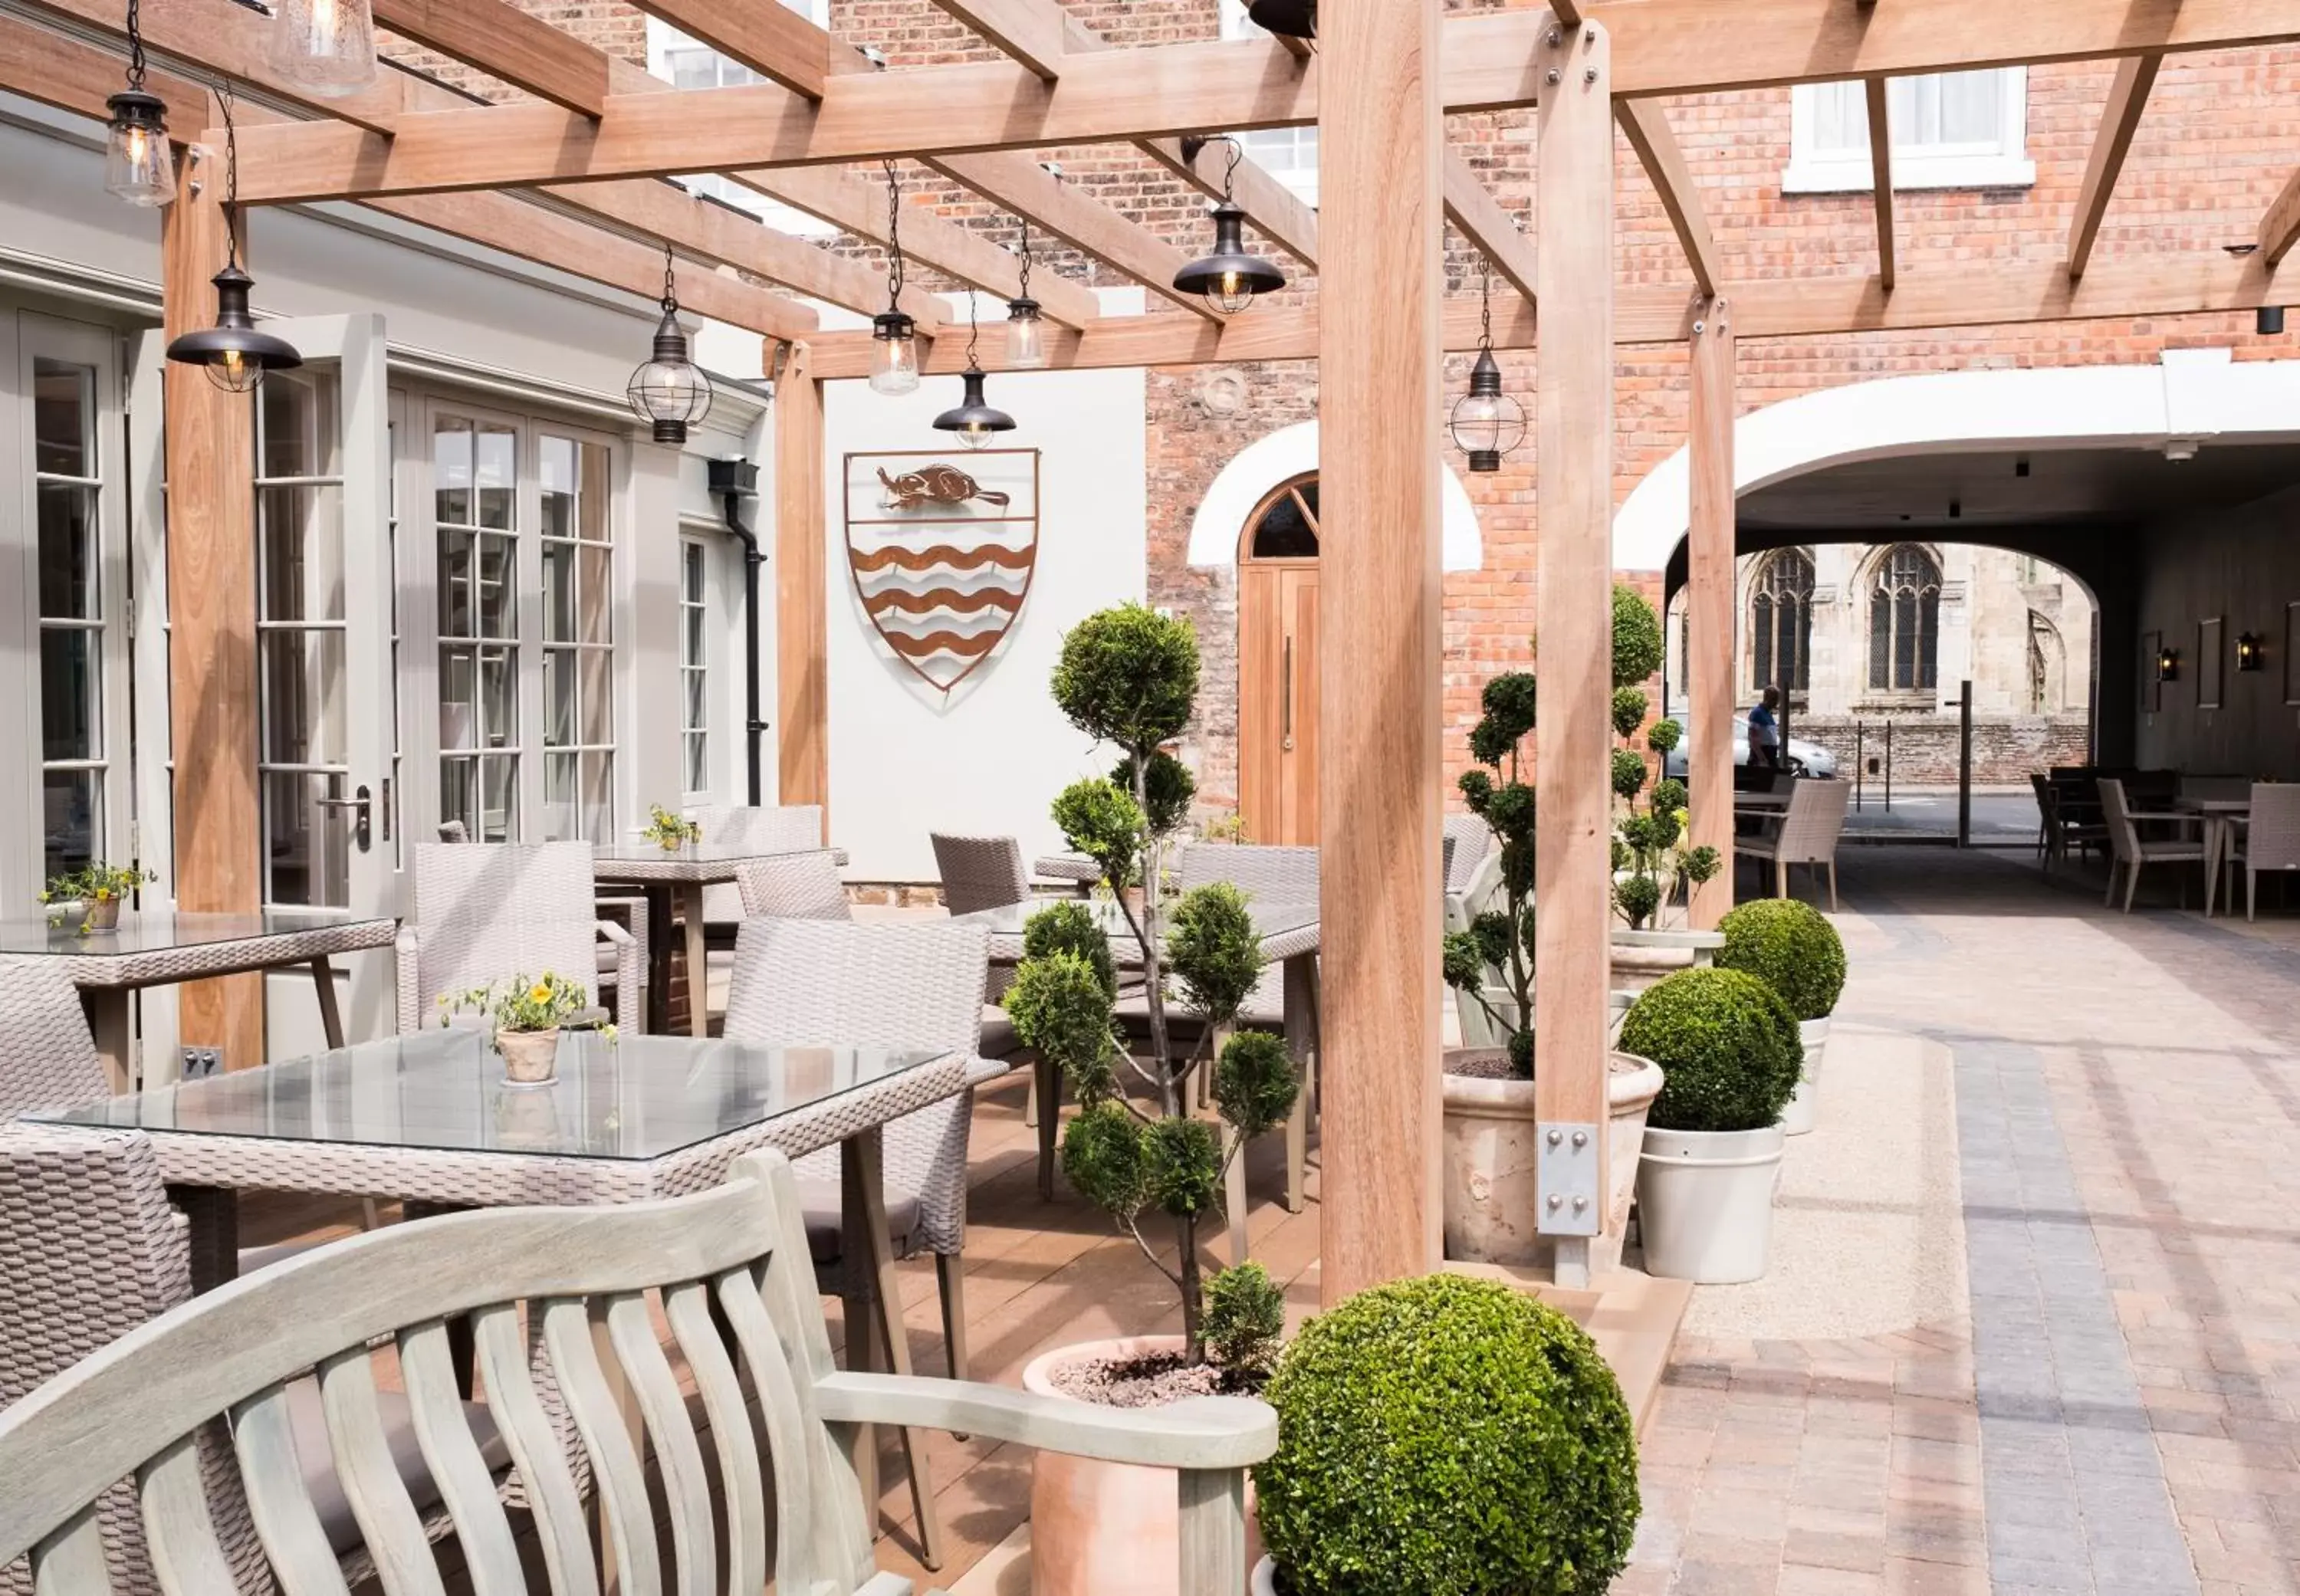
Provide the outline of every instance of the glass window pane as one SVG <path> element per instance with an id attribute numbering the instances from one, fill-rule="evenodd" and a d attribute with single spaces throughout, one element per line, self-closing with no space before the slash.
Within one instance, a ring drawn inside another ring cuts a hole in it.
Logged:
<path id="1" fill-rule="evenodd" d="M 604 446 L 588 443 L 580 445 L 580 505 L 577 534 L 586 540 L 602 542 L 612 540 L 612 505 L 611 453 Z"/>
<path id="2" fill-rule="evenodd" d="M 259 639 L 262 678 L 265 758 L 271 762 L 288 764 L 342 764 L 347 758 L 347 694 L 345 678 L 346 637 L 339 630 L 265 631 Z"/>
<path id="3" fill-rule="evenodd" d="M 90 629 L 50 628 L 41 631 L 43 724 L 43 757 L 49 761 L 94 759 L 102 755 L 98 738 L 101 697 L 101 634 Z"/>
<path id="4" fill-rule="evenodd" d="M 570 840 L 576 836 L 578 772 L 579 756 L 573 753 L 556 753 L 545 755 L 545 789 L 542 821 L 545 840 Z"/>
<path id="5" fill-rule="evenodd" d="M 260 475 L 267 478 L 338 476 L 341 470 L 338 375 L 332 366 L 320 365 L 272 374 L 256 391 L 261 430 Z"/>
<path id="6" fill-rule="evenodd" d="M 483 648 L 479 653 L 482 746 L 500 749 L 515 745 L 519 741 L 516 695 L 515 649 Z"/>
<path id="7" fill-rule="evenodd" d="M 1918 686 L 1916 671 L 1916 600 L 1913 594 L 1904 590 L 1895 600 L 1895 667 L 1894 686 L 1898 688 L 1912 688 Z"/>
<path id="8" fill-rule="evenodd" d="M 479 836 L 477 806 L 477 761 L 467 758 L 453 758 L 440 761 L 440 816 L 442 822 L 455 821 L 463 825 L 467 837 Z"/>
<path id="9" fill-rule="evenodd" d="M 97 507 L 96 486 L 41 482 L 36 491 L 38 532 L 40 615 L 51 619 L 96 619 L 99 617 Z"/>
<path id="10" fill-rule="evenodd" d="M 439 631 L 443 636 L 465 637 L 473 636 L 472 578 L 473 574 L 472 534 L 459 528 L 441 527 L 438 536 Z"/>
<path id="11" fill-rule="evenodd" d="M 41 473 L 91 478 L 98 474 L 94 437 L 96 411 L 94 368 L 36 356 L 34 365 L 35 470 Z"/>
<path id="12" fill-rule="evenodd" d="M 539 439 L 538 447 L 542 515 L 541 530 L 546 536 L 571 537 L 575 536 L 574 501 L 577 490 L 575 459 L 576 445 L 571 439 L 546 435 Z"/>
<path id="13" fill-rule="evenodd" d="M 76 870 L 92 862 L 96 853 L 96 840 L 102 834 L 102 773 L 88 769 L 52 769 L 43 772 L 43 832 L 45 853 L 45 878 Z"/>
<path id="14" fill-rule="evenodd" d="M 610 550 L 601 545 L 579 545 L 578 618 L 579 639 L 591 643 L 606 643 L 611 639 L 612 594 Z"/>
<path id="15" fill-rule="evenodd" d="M 682 544 L 682 592 L 685 602 L 693 605 L 703 604 L 704 597 L 704 556 L 702 545 L 692 542 Z"/>
<path id="16" fill-rule="evenodd" d="M 703 672 L 691 670 L 684 673 L 684 728 L 698 729 L 705 727 L 705 677 Z"/>
<path id="17" fill-rule="evenodd" d="M 580 800 L 582 814 L 582 835 L 596 845 L 605 844 L 612 839 L 612 759 L 611 754 L 595 752 L 583 755 Z"/>
<path id="18" fill-rule="evenodd" d="M 564 747 L 575 743 L 576 709 L 576 677 L 572 650 L 556 648 L 545 651 L 544 713 L 546 717 L 543 740 L 547 747 Z"/>
<path id="19" fill-rule="evenodd" d="M 319 800 L 341 795 L 343 777 L 339 775 L 274 772 L 265 775 L 267 901 L 275 904 L 348 906 L 348 868 L 354 810 L 325 806 Z"/>
<path id="20" fill-rule="evenodd" d="M 470 422 L 454 418 L 443 418 L 435 430 L 434 451 L 435 519 L 441 524 L 473 525 L 472 463 L 472 438 Z"/>
<path id="21" fill-rule="evenodd" d="M 262 618 L 267 620 L 341 619 L 346 615 L 342 488 L 329 486 L 269 486 L 257 489 Z"/>
<path id="22" fill-rule="evenodd" d="M 706 648 L 704 627 L 705 610 L 698 606 L 690 608 L 686 611 L 682 645 L 682 663 L 699 668 L 706 663 Z"/>
<path id="23" fill-rule="evenodd" d="M 516 434 L 511 428 L 484 423 L 477 429 L 475 474 L 479 526 L 508 530 L 515 526 L 515 498 L 517 483 Z"/>
<path id="24" fill-rule="evenodd" d="M 476 538 L 477 556 L 478 636 L 492 638 L 510 638 L 516 636 L 515 596 L 516 541 L 512 537 L 481 535 Z"/>
<path id="25" fill-rule="evenodd" d="M 706 735 L 699 730 L 686 734 L 686 791 L 702 793 L 708 789 Z"/>
<path id="26" fill-rule="evenodd" d="M 546 642 L 572 641 L 575 635 L 574 616 L 575 561 L 573 549 L 547 542 L 542 548 L 545 594 L 544 614 L 544 636 Z"/>
<path id="27" fill-rule="evenodd" d="M 578 653 L 581 676 L 579 696 L 583 743 L 595 747 L 612 744 L 614 736 L 611 677 L 612 652 L 602 649 L 587 649 Z"/>
<path id="28" fill-rule="evenodd" d="M 475 653 L 470 646 L 447 646 L 440 650 L 440 743 L 443 749 L 476 749 L 479 744 L 478 739 Z"/>
<path id="29" fill-rule="evenodd" d="M 517 810 L 517 758 L 496 755 L 480 759 L 482 806 L 479 822 L 471 834 L 485 842 L 513 841 L 516 835 Z"/>
<path id="30" fill-rule="evenodd" d="M 2003 80 L 1996 70 L 1948 73 L 1938 78 L 1938 137 L 1943 144 L 1997 145 L 2001 132 L 1998 115 Z"/>
<path id="31" fill-rule="evenodd" d="M 1254 535 L 1251 552 L 1254 559 L 1313 558 L 1318 554 L 1318 541 L 1290 493 L 1281 493 L 1267 506 Z"/>

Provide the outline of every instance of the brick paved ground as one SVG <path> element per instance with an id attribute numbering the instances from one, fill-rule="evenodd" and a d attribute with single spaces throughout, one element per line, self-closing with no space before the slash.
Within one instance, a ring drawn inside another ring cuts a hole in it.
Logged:
<path id="1" fill-rule="evenodd" d="M 1685 1340 L 1644 1451 L 1646 1517 L 1621 1596 L 1680 1593 L 2090 1592 L 2096 1596 L 2254 1596 L 2300 1592 L 2300 924 L 2289 916 L 2251 929 L 2168 910 L 2105 914 L 2096 883 L 2042 884 L 2032 869 L 2003 856 L 1883 849 L 1854 851 L 1842 868 L 1854 972 L 1840 1017 L 1937 1042 L 1953 1053 L 1971 1318 L 1851 1342 Z M 1839 1049 L 1831 1071 L 1861 1066 Z"/>

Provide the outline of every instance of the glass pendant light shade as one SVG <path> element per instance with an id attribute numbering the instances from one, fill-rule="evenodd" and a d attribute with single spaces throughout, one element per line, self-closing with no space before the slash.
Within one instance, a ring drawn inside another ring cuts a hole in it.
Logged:
<path id="1" fill-rule="evenodd" d="M 635 414 L 652 424 L 654 441 L 662 444 L 684 444 L 690 425 L 705 418 L 715 396 L 708 378 L 689 358 L 688 341 L 678 320 L 675 301 L 668 302 L 654 337 L 652 358 L 635 370 L 627 387 L 627 398 Z"/>
<path id="2" fill-rule="evenodd" d="M 1034 370 L 1045 368 L 1048 362 L 1040 304 L 1033 299 L 1023 297 L 1009 302 L 1010 318 L 1007 326 L 1006 364 L 1013 370 Z"/>
<path id="3" fill-rule="evenodd" d="M 294 369 L 303 363 L 300 354 L 288 342 L 258 330 L 248 308 L 248 296 L 254 280 L 234 262 L 228 265 L 212 279 L 219 298 L 215 325 L 179 337 L 170 344 L 165 353 L 170 361 L 204 366 L 211 381 L 227 392 L 251 392 L 270 370 Z"/>
<path id="4" fill-rule="evenodd" d="M 1468 470 L 1476 474 L 1499 471 L 1503 458 L 1522 441 L 1526 426 L 1523 410 L 1518 401 L 1502 391 L 1500 370 L 1489 348 L 1481 348 L 1471 376 L 1469 389 L 1454 404 L 1448 427 L 1454 444 L 1467 457 Z"/>
<path id="5" fill-rule="evenodd" d="M 279 0 L 273 22 L 272 66 L 292 83 L 323 96 L 345 96 L 359 92 L 373 84 L 377 72 L 371 0 Z"/>
<path id="6" fill-rule="evenodd" d="M 1275 266 L 1246 252 L 1242 238 L 1243 210 L 1228 198 L 1214 206 L 1215 241 L 1211 254 L 1189 263 L 1173 278 L 1173 286 L 1179 291 L 1200 294 L 1212 307 L 1224 314 L 1234 314 L 1246 308 L 1256 296 L 1285 287 L 1287 278 Z"/>
<path id="7" fill-rule="evenodd" d="M 872 329 L 874 341 L 869 387 L 881 395 L 897 395 L 915 391 L 921 383 L 914 320 L 906 314 L 890 311 L 874 318 Z"/>
<path id="8" fill-rule="evenodd" d="M 970 367 L 962 375 L 962 404 L 938 415 L 931 424 L 936 429 L 956 434 L 970 449 L 986 448 L 996 434 L 1013 430 L 1017 423 L 1010 414 L 988 405 L 985 394 L 985 375 L 979 369 Z"/>
<path id="9" fill-rule="evenodd" d="M 106 102 L 109 114 L 104 185 L 109 192 L 131 204 L 146 207 L 164 206 L 175 198 L 176 186 L 172 153 L 167 137 L 164 104 L 155 96 L 133 88 L 112 95 Z"/>

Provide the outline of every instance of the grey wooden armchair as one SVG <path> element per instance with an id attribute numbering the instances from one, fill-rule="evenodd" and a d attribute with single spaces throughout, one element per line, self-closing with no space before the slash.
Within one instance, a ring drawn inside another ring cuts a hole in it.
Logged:
<path id="1" fill-rule="evenodd" d="M 906 1258 L 922 1251 L 935 1257 L 948 1367 L 954 1379 L 968 1374 L 962 1263 L 973 1087 L 1004 1072 L 1006 1066 L 979 1058 L 979 1030 L 988 956 L 988 933 L 979 926 L 939 920 L 860 924 L 804 919 L 755 919 L 746 921 L 738 938 L 723 1035 L 731 1041 L 803 1046 L 835 1039 L 843 1043 L 937 1048 L 978 1059 L 966 1092 L 889 1122 L 883 1131 L 883 1186 L 892 1257 Z M 908 1367 L 899 1293 L 889 1280 L 875 1293 L 852 1292 L 855 1273 L 872 1262 L 843 1257 L 839 1154 L 831 1147 L 801 1158 L 796 1168 L 803 1222 L 825 1291 L 875 1299 L 892 1367 Z M 913 1445 L 910 1463 L 921 1538 L 930 1567 L 938 1562 L 940 1536 L 922 1448 Z M 849 1336 L 871 1333 L 850 1319 Z"/>
<path id="2" fill-rule="evenodd" d="M 638 935 L 598 915 L 590 844 L 580 841 L 541 844 L 415 844 L 408 850 L 413 905 L 396 940 L 399 1029 L 403 1034 L 436 1022 L 438 998 L 517 974 L 552 973 L 596 978 L 599 943 L 615 950 L 614 1017 L 619 1027 L 635 1033 L 645 1031 L 646 1012 L 645 923 Z"/>
<path id="3" fill-rule="evenodd" d="M 291 1593 L 343 1589 L 290 1441 L 287 1386 L 302 1370 L 317 1368 L 328 1432 L 365 1546 L 393 1590 L 439 1590 L 442 1577 L 409 1491 L 382 1450 L 374 1342 L 393 1344 L 424 1459 L 453 1519 L 472 1589 L 494 1596 L 528 1589 L 512 1531 L 458 1391 L 446 1323 L 470 1317 L 485 1386 L 523 1484 L 549 1588 L 561 1596 L 593 1596 L 603 1584 L 585 1510 L 534 1384 L 519 1309 L 539 1319 L 596 1475 L 616 1566 L 646 1572 L 628 1588 L 652 1589 L 662 1567 L 679 1592 L 755 1596 L 771 1577 L 779 1592 L 908 1596 L 909 1581 L 877 1572 L 852 1454 L 874 1423 L 934 1426 L 1099 1459 L 1177 1469 L 1183 1596 L 1237 1596 L 1245 1590 L 1244 1469 L 1275 1451 L 1275 1415 L 1250 1399 L 1202 1398 L 1153 1411 L 1101 1408 L 995 1386 L 834 1369 L 791 1171 L 778 1154 L 754 1153 L 724 1186 L 674 1201 L 595 1209 L 505 1209 L 446 1216 L 357 1237 L 217 1290 L 126 1335 L 0 1414 L 0 1567 L 27 1556 L 43 1596 L 94 1596 L 112 1589 L 97 1502 L 123 1480 L 138 1500 L 166 1596 L 230 1591 L 232 1534 L 208 1509 L 197 1441 L 228 1416 L 261 1557 Z M 698 1431 L 650 1313 L 655 1291 L 707 1421 Z M 651 1447 L 671 1534 L 665 1560 L 643 1462 Z M 608 1360 L 635 1397 L 636 1417 L 615 1398 Z"/>

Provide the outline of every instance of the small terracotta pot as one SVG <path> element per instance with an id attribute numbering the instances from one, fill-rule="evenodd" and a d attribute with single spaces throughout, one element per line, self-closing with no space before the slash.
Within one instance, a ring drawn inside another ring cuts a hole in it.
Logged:
<path id="1" fill-rule="evenodd" d="M 1180 1530 L 1174 1470 L 1106 1463 L 1041 1451 L 1033 1456 L 1031 1499 L 1031 1590 L 1035 1596 L 1178 1596 Z M 1039 1395 L 1066 1397 L 1053 1383 L 1052 1370 L 1062 1365 L 1100 1358 L 1124 1359 L 1179 1351 L 1184 1343 L 1179 1335 L 1156 1335 L 1071 1344 L 1045 1352 L 1025 1367 L 1021 1380 L 1026 1389 Z"/>
<path id="2" fill-rule="evenodd" d="M 101 899 L 90 900 L 84 902 L 81 927 L 82 933 L 114 930 L 118 927 L 122 899 L 115 895 Z"/>
<path id="3" fill-rule="evenodd" d="M 496 1049 L 505 1061 L 507 1081 L 529 1085 L 548 1082 L 554 1078 L 556 1049 L 562 1034 L 556 1027 L 544 1031 L 522 1032 L 497 1030 L 495 1040 Z"/>

